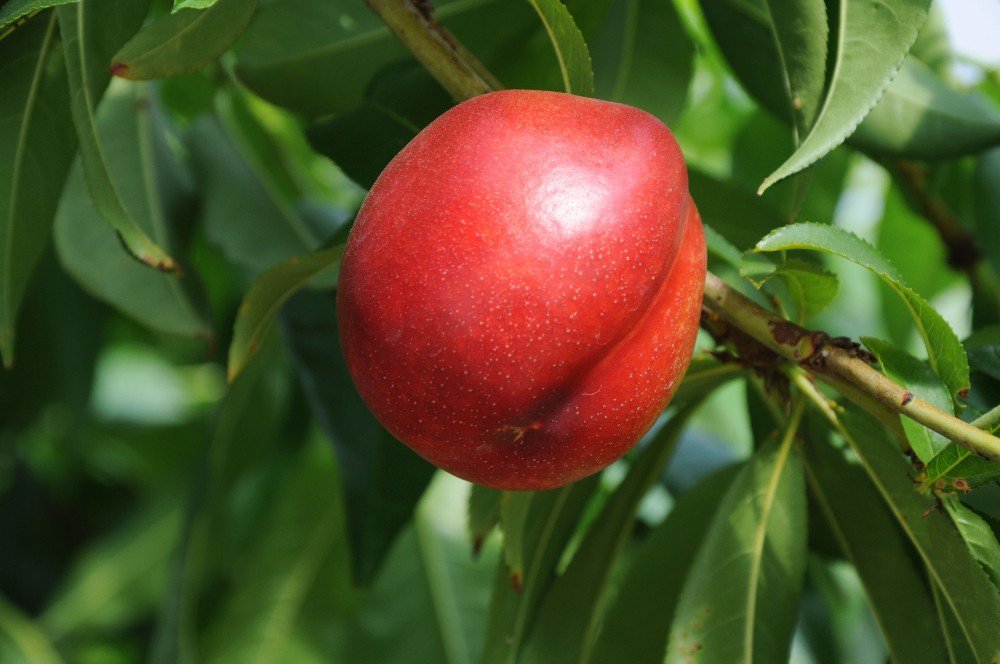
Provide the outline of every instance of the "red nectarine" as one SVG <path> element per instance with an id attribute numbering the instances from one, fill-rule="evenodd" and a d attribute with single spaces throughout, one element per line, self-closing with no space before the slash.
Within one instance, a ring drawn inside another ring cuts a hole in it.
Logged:
<path id="1" fill-rule="evenodd" d="M 689 363 L 698 327 L 706 260 L 702 223 L 688 193 L 686 168 L 679 146 L 665 125 L 648 113 L 621 104 L 551 92 L 510 90 L 480 96 L 454 107 L 425 128 L 387 166 L 365 200 L 350 235 L 340 271 L 338 301 L 340 332 L 348 367 L 366 404 L 390 432 L 432 463 L 467 480 L 507 490 L 539 490 L 561 486 L 598 471 L 625 454 L 650 427 L 675 390 Z"/>

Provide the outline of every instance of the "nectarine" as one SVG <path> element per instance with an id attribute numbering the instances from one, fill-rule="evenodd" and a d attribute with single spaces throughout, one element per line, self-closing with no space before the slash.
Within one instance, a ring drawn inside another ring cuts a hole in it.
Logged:
<path id="1" fill-rule="evenodd" d="M 350 235 L 340 271 L 338 301 L 340 333 L 347 364 L 365 403 L 390 432 L 432 463 L 467 480 L 507 490 L 540 490 L 564 485 L 602 469 L 626 453 L 651 426 L 672 395 L 689 363 L 698 327 L 706 260 L 703 229 L 688 190 L 685 162 L 669 129 L 649 113 L 620 104 L 552 92 L 512 90 L 482 95 L 450 109 L 418 134 L 387 166 L 365 200 Z"/>

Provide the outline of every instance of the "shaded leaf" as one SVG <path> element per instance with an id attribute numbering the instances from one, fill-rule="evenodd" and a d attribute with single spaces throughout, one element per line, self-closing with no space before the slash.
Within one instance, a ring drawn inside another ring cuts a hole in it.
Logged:
<path id="1" fill-rule="evenodd" d="M 883 94 L 898 70 L 926 17 L 931 0 L 884 0 L 875 4 L 864 0 L 842 0 L 838 5 L 836 45 L 827 93 L 813 126 L 792 155 L 761 184 L 760 191 L 764 191 L 772 184 L 810 166 L 844 141 L 854 130 Z"/>
<path id="2" fill-rule="evenodd" d="M 468 504 L 468 528 L 474 555 L 478 555 L 486 538 L 500 520 L 500 509 L 503 492 L 492 488 L 474 484 L 471 488 Z"/>
<path id="3" fill-rule="evenodd" d="M 797 249 L 810 249 L 838 255 L 866 268 L 881 277 L 905 302 L 927 349 L 931 367 L 948 388 L 954 404 L 958 405 L 957 396 L 969 388 L 969 370 L 967 357 L 961 343 L 947 322 L 919 295 L 904 282 L 897 269 L 872 246 L 848 231 L 828 225 L 805 223 L 779 228 L 756 244 L 755 251 L 767 252 Z"/>
<path id="4" fill-rule="evenodd" d="M 812 494 L 829 524 L 831 533 L 842 551 L 857 571 L 894 662 L 941 662 L 945 656 L 933 600 L 929 592 L 922 572 L 913 562 L 906 543 L 878 494 L 860 468 L 847 462 L 842 453 L 821 440 L 812 440 L 805 446 L 806 474 Z"/>
<path id="5" fill-rule="evenodd" d="M 13 361 L 17 317 L 29 278 L 47 243 L 61 188 L 75 151 L 75 137 L 69 115 L 66 75 L 55 15 L 50 13 L 36 18 L 0 42 L 0 86 L 4 91 L 0 99 L 0 143 L 6 147 L 0 154 L 0 271 L 0 354 L 5 365 L 10 366 Z"/>
<path id="6" fill-rule="evenodd" d="M 740 466 L 734 465 L 715 472 L 687 492 L 678 500 L 664 522 L 658 526 L 641 545 L 624 574 L 619 590 L 609 605 L 594 647 L 592 661 L 596 664 L 615 664 L 624 661 L 636 664 L 661 662 L 666 651 L 669 629 L 683 584 L 720 502 L 739 471 Z"/>
<path id="7" fill-rule="evenodd" d="M 54 644 L 46 633 L 27 615 L 1 595 L 0 597 L 0 655 L 11 657 L 11 651 L 18 656 L 16 661 L 28 662 L 35 664 L 59 664 L 63 661 Z"/>
<path id="8" fill-rule="evenodd" d="M 740 251 L 724 237 L 706 223 L 702 225 L 705 233 L 707 249 L 709 256 L 713 256 L 722 260 L 734 268 L 739 268 L 742 255 Z"/>
<path id="9" fill-rule="evenodd" d="M 557 58 L 565 92 L 583 96 L 594 96 L 594 78 L 590 55 L 582 34 L 564 4 L 559 0 L 527 0 L 537 12 L 548 35 Z"/>
<path id="10" fill-rule="evenodd" d="M 965 94 L 952 89 L 925 64 L 913 57 L 906 59 L 893 82 L 880 100 L 851 137 L 851 143 L 871 152 L 918 159 L 945 159 L 982 151 L 1000 143 L 1000 114 L 984 99 L 974 94 Z"/>
<path id="11" fill-rule="evenodd" d="M 96 112 L 97 104 L 110 79 L 107 66 L 113 52 L 135 32 L 145 16 L 150 0 L 81 0 L 73 6 L 62 6 L 56 9 L 65 50 L 70 92 L 70 107 L 79 142 L 80 155 L 85 177 L 94 207 L 118 234 L 127 250 L 146 265 L 165 271 L 178 271 L 178 265 L 156 242 L 147 235 L 126 208 L 120 189 L 109 168 L 108 157 L 97 133 Z"/>
<path id="12" fill-rule="evenodd" d="M 678 119 L 684 107 L 693 67 L 694 47 L 687 36 L 673 3 L 657 0 L 613 0 L 592 35 L 582 26 L 592 59 L 596 97 L 628 104 L 650 112 L 669 124 Z M 591 1 L 583 4 L 588 7 L 600 4 Z M 580 19 L 574 9 L 574 18 Z"/>
<path id="13" fill-rule="evenodd" d="M 215 4 L 218 0 L 174 0 L 172 11 L 176 12 L 182 9 L 205 9 L 210 7 Z"/>
<path id="14" fill-rule="evenodd" d="M 749 249 L 762 237 L 773 229 L 784 224 L 784 220 L 778 211 L 754 194 L 744 190 L 732 181 L 720 180 L 691 167 L 689 171 L 689 190 L 704 223 L 710 226 L 727 240 L 741 250 Z"/>
<path id="15" fill-rule="evenodd" d="M 0 29 L 19 22 L 20 20 L 30 18 L 34 13 L 46 8 L 53 7 L 64 4 L 70 4 L 78 0 L 9 0 L 0 7 Z M 0 38 L 4 33 L 0 31 Z"/>
<path id="16" fill-rule="evenodd" d="M 541 603 L 520 662 L 589 662 L 592 656 L 600 618 L 603 612 L 614 565 L 628 541 L 639 503 L 656 480 L 666 464 L 691 416 L 699 404 L 695 402 L 674 414 L 656 435 L 635 457 L 629 472 L 608 500 L 597 519 L 592 523 L 566 570 L 557 577 Z"/>
<path id="17" fill-rule="evenodd" d="M 112 58 L 111 70 L 114 75 L 129 79 L 144 80 L 174 76 L 195 71 L 215 60 L 230 48 L 243 33 L 257 8 L 257 0 L 219 0 L 206 9 L 179 11 L 159 18 L 146 25 L 125 44 Z"/>
<path id="18" fill-rule="evenodd" d="M 499 520 L 503 534 L 503 553 L 504 561 L 508 568 L 512 587 L 519 592 L 523 586 L 524 574 L 524 560 L 533 553 L 526 548 L 526 530 L 528 526 L 528 518 L 536 492 L 509 492 L 502 492 Z"/>
<path id="19" fill-rule="evenodd" d="M 344 250 L 344 245 L 338 245 L 332 248 L 299 257 L 295 257 L 286 263 L 275 266 L 264 273 L 255 281 L 241 303 L 234 326 L 233 339 L 229 349 L 228 364 L 228 375 L 230 382 L 241 372 L 260 346 L 282 306 L 294 293 L 319 274 L 329 269 L 339 269 L 340 260 Z"/>
<path id="20" fill-rule="evenodd" d="M 695 653 L 702 662 L 767 661 L 784 661 L 788 655 L 806 565 L 806 498 L 801 458 L 793 443 L 801 413 L 799 408 L 780 442 L 774 440 L 760 449 L 734 480 L 714 517 L 683 588 L 671 628 L 666 662 L 683 662 Z"/>
<path id="21" fill-rule="evenodd" d="M 743 369 L 737 365 L 730 363 L 724 363 L 708 354 L 700 353 L 694 356 L 677 390 L 671 400 L 671 405 L 678 407 L 707 396 L 717 388 L 742 375 Z"/>
<path id="22" fill-rule="evenodd" d="M 305 290 L 295 295 L 281 310 L 281 327 L 312 410 L 327 437 L 332 441 L 341 471 L 347 513 L 348 533 L 351 543 L 353 575 L 357 583 L 366 584 L 371 582 L 398 533 L 412 517 L 413 509 L 431 478 L 434 468 L 389 434 L 375 419 L 358 395 L 347 369 L 339 343 L 335 300 L 328 294 Z"/>
<path id="23" fill-rule="evenodd" d="M 863 336 L 862 341 L 877 357 L 882 371 L 892 380 L 910 392 L 945 412 L 952 412 L 952 404 L 948 391 L 926 363 L 918 359 L 882 340 Z M 907 417 L 900 416 L 904 432 L 913 450 L 921 461 L 927 463 L 951 443 L 942 435 L 929 429 Z"/>
<path id="24" fill-rule="evenodd" d="M 92 206 L 81 167 L 78 161 L 71 172 L 55 221 L 55 242 L 63 268 L 91 295 L 115 307 L 141 324 L 169 334 L 210 339 L 212 332 L 181 279 L 149 269 L 123 251 L 118 237 Z M 143 231 L 162 247 L 172 247 L 172 230 L 186 219 L 191 186 L 188 176 L 166 141 L 167 128 L 145 87 L 135 85 L 109 92 L 99 108 L 96 120 L 99 139 L 107 150 L 107 168 L 117 184 L 122 204 Z"/>

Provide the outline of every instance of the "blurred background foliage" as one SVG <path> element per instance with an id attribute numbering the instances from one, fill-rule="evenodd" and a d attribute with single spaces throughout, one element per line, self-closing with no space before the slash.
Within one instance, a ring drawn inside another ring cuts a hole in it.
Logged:
<path id="1" fill-rule="evenodd" d="M 330 278 L 321 274 L 286 303 L 245 369 L 228 385 L 226 359 L 236 315 L 251 284 L 279 262 L 343 242 L 366 189 L 395 152 L 453 102 L 360 0 L 5 1 L 0 12 L 0 127 L 0 204 L 7 206 L 2 349 L 8 368 L 0 374 L 0 662 L 374 662 L 661 661 L 670 626 L 662 597 L 677 597 L 716 509 L 739 468 L 777 427 L 757 377 L 708 356 L 714 342 L 705 334 L 694 367 L 700 371 L 638 452 L 646 465 L 621 461 L 599 477 L 530 501 L 471 490 L 468 484 L 434 470 L 380 428 L 355 393 L 340 356 Z M 648 109 L 672 126 L 688 160 L 693 195 L 706 222 L 740 251 L 795 218 L 835 224 L 874 243 L 964 339 L 974 332 L 969 418 L 1000 402 L 999 316 L 986 285 L 1000 266 L 1000 139 L 1000 9 L 988 0 L 936 2 L 894 85 L 853 136 L 810 171 L 807 194 L 796 177 L 755 196 L 758 185 L 797 145 L 758 22 L 762 3 L 682 0 L 566 0 L 592 56 L 595 95 Z M 883 662 L 907 651 L 884 635 L 851 556 L 839 547 L 815 494 L 808 504 L 809 549 L 801 594 L 779 602 L 794 625 L 791 658 L 797 662 Z M 508 87 L 563 89 L 553 44 L 531 4 L 522 0 L 440 0 L 436 15 Z M 838 279 L 825 301 L 802 313 L 810 325 L 838 334 L 881 338 L 916 355 L 924 353 L 904 303 L 875 275 L 843 260 L 829 259 Z M 840 499 L 885 519 L 889 549 L 913 564 L 913 582 L 926 590 L 920 559 L 873 495 L 861 489 Z M 945 205 L 982 256 L 958 255 L 928 219 L 927 200 Z M 965 497 L 992 538 L 1000 523 L 1000 490 L 992 480 Z M 160 247 L 180 264 L 184 278 L 147 268 L 122 249 Z M 590 634 L 586 654 L 556 649 L 580 625 Z M 24 132 L 24 100 L 37 105 L 37 128 Z M 713 254 L 712 269 L 735 281 L 738 273 Z M 677 447 L 662 474 L 654 461 Z M 502 553 L 497 519 L 509 533 Z M 1000 549 L 983 539 L 987 560 Z M 901 589 L 889 605 L 910 601 Z M 820 277 L 807 288 L 831 289 Z"/>

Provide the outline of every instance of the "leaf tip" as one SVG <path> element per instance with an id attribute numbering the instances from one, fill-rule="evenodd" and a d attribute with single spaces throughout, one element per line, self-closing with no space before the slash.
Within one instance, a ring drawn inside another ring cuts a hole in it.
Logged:
<path id="1" fill-rule="evenodd" d="M 482 534 L 477 534 L 473 536 L 472 547 L 472 557 L 474 560 L 478 558 L 482 550 L 484 542 L 484 538 Z"/>
<path id="2" fill-rule="evenodd" d="M 523 582 L 521 572 L 517 571 L 513 571 L 510 575 L 509 579 L 511 587 L 515 592 L 520 594 L 523 590 Z"/>
<path id="3" fill-rule="evenodd" d="M 125 62 L 115 61 L 109 67 L 109 73 L 113 76 L 117 76 L 123 78 L 129 78 L 128 73 L 130 68 Z"/>

